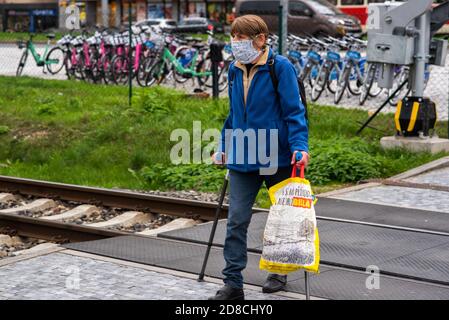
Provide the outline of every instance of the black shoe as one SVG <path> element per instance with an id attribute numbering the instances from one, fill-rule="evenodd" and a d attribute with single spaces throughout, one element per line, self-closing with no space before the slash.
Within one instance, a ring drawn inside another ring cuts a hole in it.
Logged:
<path id="1" fill-rule="evenodd" d="M 207 298 L 209 299 L 207 300 L 244 300 L 244 293 L 243 289 L 234 288 L 228 285 L 224 285 L 221 289 L 218 290 L 215 296 Z"/>
<path id="2" fill-rule="evenodd" d="M 282 290 L 285 286 L 287 282 L 287 275 L 271 274 L 269 274 L 263 286 L 262 291 L 262 292 L 267 293 L 273 293 Z"/>

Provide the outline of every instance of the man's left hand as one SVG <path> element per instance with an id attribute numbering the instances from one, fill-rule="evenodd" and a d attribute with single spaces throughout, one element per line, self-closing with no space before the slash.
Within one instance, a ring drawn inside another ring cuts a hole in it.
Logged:
<path id="1" fill-rule="evenodd" d="M 292 165 L 296 163 L 296 165 L 299 169 L 303 164 L 305 168 L 308 166 L 309 159 L 309 155 L 307 152 L 303 151 L 295 151 L 292 156 L 291 163 Z M 302 156 L 302 158 L 300 161 L 296 161 L 296 154 L 299 152 L 301 152 Z"/>

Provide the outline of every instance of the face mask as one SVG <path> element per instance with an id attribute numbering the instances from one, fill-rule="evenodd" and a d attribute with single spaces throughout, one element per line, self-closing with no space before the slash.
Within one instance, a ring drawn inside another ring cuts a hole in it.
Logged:
<path id="1" fill-rule="evenodd" d="M 248 64 L 255 60 L 259 55 L 260 53 L 258 50 L 253 47 L 253 40 L 249 39 L 248 40 L 232 41 L 231 40 L 231 44 L 232 52 L 235 58 L 243 64 Z"/>

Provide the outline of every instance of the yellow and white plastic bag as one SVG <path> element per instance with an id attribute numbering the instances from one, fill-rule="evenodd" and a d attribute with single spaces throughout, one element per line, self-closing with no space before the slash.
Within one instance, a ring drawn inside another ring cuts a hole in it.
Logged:
<path id="1" fill-rule="evenodd" d="M 263 241 L 263 250 L 259 265 L 260 269 L 265 270 L 271 273 L 281 274 L 285 274 L 302 269 L 313 272 L 318 273 L 319 269 L 320 252 L 319 247 L 319 238 L 314 207 L 316 199 L 312 192 L 310 182 L 304 178 L 304 167 L 301 167 L 301 174 L 299 178 L 296 175 L 297 168 L 294 165 L 291 177 L 273 186 L 269 189 L 269 193 L 272 205 L 270 209 L 264 232 Z"/>

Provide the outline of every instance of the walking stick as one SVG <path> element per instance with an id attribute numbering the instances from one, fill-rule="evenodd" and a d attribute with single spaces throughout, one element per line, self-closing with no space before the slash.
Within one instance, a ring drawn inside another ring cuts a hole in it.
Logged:
<path id="1" fill-rule="evenodd" d="M 204 275 L 211 247 L 212 246 L 215 233 L 218 222 L 218 219 L 221 212 L 228 183 L 229 175 L 229 170 L 227 170 L 224 179 L 220 197 L 218 207 L 217 207 L 214 221 L 210 235 L 207 248 L 206 253 L 204 257 L 203 263 L 201 271 L 197 280 L 198 282 L 204 281 Z"/>
<path id="2" fill-rule="evenodd" d="M 310 292 L 309 279 L 309 275 L 307 271 L 303 271 L 305 272 L 305 286 L 306 300 L 310 300 Z"/>

